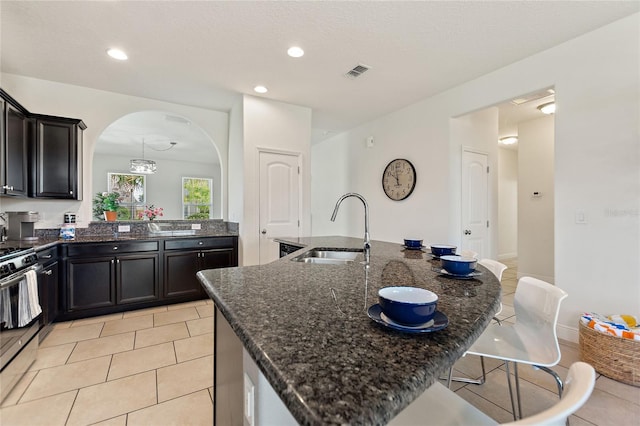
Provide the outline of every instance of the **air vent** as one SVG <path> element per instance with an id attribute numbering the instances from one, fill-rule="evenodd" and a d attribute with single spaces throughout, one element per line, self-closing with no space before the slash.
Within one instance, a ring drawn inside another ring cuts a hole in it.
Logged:
<path id="1" fill-rule="evenodd" d="M 362 74 L 370 69 L 370 67 L 366 65 L 360 64 L 359 64 L 345 74 L 346 78 L 354 79 L 362 75 Z"/>
<path id="2" fill-rule="evenodd" d="M 191 125 L 190 121 L 182 117 L 173 115 L 165 115 L 165 120 L 168 122 L 178 123 L 186 125 Z"/>
<path id="3" fill-rule="evenodd" d="M 511 100 L 510 102 L 515 105 L 520 105 L 530 101 L 539 100 L 551 96 L 556 92 L 552 89 L 549 89 L 544 91 L 534 93 L 517 98 Z"/>

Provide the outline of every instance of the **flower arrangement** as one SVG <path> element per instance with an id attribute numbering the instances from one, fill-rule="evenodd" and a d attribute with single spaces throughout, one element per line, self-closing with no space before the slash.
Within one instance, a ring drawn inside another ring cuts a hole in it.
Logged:
<path id="1" fill-rule="evenodd" d="M 121 195 L 117 192 L 104 192 L 100 193 L 97 193 L 93 201 L 93 213 L 96 218 L 103 218 L 104 212 L 109 211 L 114 212 L 118 210 L 119 204 L 118 200 Z"/>
<path id="2" fill-rule="evenodd" d="M 150 205 L 145 207 L 144 211 L 142 211 L 138 212 L 138 219 L 144 219 L 153 220 L 157 217 L 162 217 L 163 215 L 163 208 L 159 207 L 160 208 L 156 208 L 153 204 Z"/>

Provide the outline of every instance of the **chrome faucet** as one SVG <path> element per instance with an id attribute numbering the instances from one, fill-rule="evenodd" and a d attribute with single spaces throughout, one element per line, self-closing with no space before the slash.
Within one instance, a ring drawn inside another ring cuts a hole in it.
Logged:
<path id="1" fill-rule="evenodd" d="M 365 198 L 361 195 L 357 193 L 347 193 L 340 197 L 336 203 L 333 213 L 331 217 L 331 221 L 334 222 L 340 205 L 343 200 L 349 197 L 354 197 L 359 198 L 362 202 L 364 206 L 365 216 L 365 223 L 364 246 L 364 250 L 365 264 L 369 264 L 370 256 L 370 244 L 369 223 L 369 219 L 368 204 Z"/>

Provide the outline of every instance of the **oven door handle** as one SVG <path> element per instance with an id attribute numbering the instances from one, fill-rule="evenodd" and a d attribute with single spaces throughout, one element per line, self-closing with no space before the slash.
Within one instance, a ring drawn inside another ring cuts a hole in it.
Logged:
<path id="1" fill-rule="evenodd" d="M 15 285 L 21 281 L 24 277 L 27 272 L 32 270 L 38 273 L 42 269 L 42 265 L 36 264 L 29 267 L 19 271 L 13 274 L 2 279 L 0 283 L 0 288 L 2 289 L 10 287 Z"/>

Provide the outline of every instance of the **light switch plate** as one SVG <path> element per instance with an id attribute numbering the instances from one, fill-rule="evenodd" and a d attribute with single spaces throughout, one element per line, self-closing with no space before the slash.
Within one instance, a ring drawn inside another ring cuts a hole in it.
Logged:
<path id="1" fill-rule="evenodd" d="M 587 218 L 587 216 L 584 210 L 576 210 L 575 213 L 575 223 L 578 224 L 586 224 L 588 223 Z"/>
<path id="2" fill-rule="evenodd" d="M 118 225 L 118 232 L 130 232 L 130 225 Z"/>

